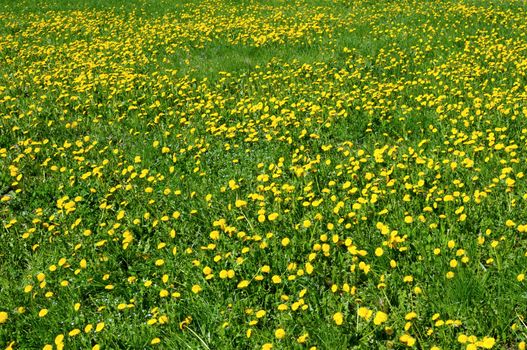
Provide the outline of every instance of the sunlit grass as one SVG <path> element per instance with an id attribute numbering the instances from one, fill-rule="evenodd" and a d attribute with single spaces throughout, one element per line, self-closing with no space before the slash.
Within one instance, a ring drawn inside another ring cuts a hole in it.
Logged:
<path id="1" fill-rule="evenodd" d="M 527 61 L 527 10 L 523 1 L 460 1 L 168 1 L 0 1 L 0 346 L 15 349 L 139 349 L 153 347 L 172 349 L 349 349 L 406 348 L 445 349 L 526 348 L 526 209 Z"/>

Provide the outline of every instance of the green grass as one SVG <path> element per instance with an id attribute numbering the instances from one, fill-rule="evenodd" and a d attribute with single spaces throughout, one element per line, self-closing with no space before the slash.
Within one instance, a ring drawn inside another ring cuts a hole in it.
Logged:
<path id="1" fill-rule="evenodd" d="M 4 1 L 0 2 L 0 346 L 15 348 L 199 349 L 386 349 L 525 348 L 527 287 L 523 278 L 527 256 L 525 153 L 527 131 L 525 2 L 504 0 L 428 1 L 190 1 Z M 384 312 L 388 319 L 382 323 L 373 321 Z"/>

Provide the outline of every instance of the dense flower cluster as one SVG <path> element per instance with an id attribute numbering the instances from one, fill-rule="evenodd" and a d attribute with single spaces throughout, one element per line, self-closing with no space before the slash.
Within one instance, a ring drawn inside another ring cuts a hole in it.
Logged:
<path id="1" fill-rule="evenodd" d="M 0 200 L 0 345 L 8 348 L 70 349 L 163 348 L 309 349 L 380 348 L 474 349 L 525 348 L 527 233 L 527 165 L 527 7 L 514 1 L 311 1 L 205 1 L 197 3 L 133 1 L 122 7 L 60 8 L 60 2 L 47 0 L 43 10 L 33 9 L 29 0 L 0 12 Z"/>

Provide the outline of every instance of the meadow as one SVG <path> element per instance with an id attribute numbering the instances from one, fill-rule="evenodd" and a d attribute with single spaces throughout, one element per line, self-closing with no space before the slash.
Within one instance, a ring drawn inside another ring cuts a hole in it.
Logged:
<path id="1" fill-rule="evenodd" d="M 9 349 L 409 349 L 526 349 L 527 326 L 527 2 L 517 0 L 237 0 L 108 0 L 0 0 L 0 346 Z"/>

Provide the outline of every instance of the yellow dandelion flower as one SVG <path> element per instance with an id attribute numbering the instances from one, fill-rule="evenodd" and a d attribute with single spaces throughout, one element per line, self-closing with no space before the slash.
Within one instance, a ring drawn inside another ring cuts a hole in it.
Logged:
<path id="1" fill-rule="evenodd" d="M 281 277 L 277 275 L 274 275 L 272 278 L 272 282 L 275 284 L 280 284 L 282 281 Z"/>
<path id="2" fill-rule="evenodd" d="M 375 325 L 380 325 L 388 320 L 388 315 L 385 313 L 381 311 L 380 311 L 376 312 L 376 313 L 373 321 Z"/>
<path id="3" fill-rule="evenodd" d="M 334 321 L 336 325 L 342 325 L 344 321 L 344 317 L 342 313 L 340 312 L 338 312 L 333 315 L 333 321 Z"/>
<path id="4" fill-rule="evenodd" d="M 60 334 L 56 336 L 54 342 L 57 345 L 62 344 L 64 339 L 64 335 L 62 334 Z"/>
<path id="5" fill-rule="evenodd" d="M 361 307 L 358 309 L 358 313 L 359 317 L 364 318 L 362 319 L 368 320 L 370 319 L 373 313 L 372 311 L 365 307 Z"/>
<path id="6" fill-rule="evenodd" d="M 249 281 L 245 280 L 243 280 L 239 282 L 237 286 L 238 289 L 242 289 L 247 287 L 249 285 Z"/>
<path id="7" fill-rule="evenodd" d="M 269 214 L 267 218 L 268 218 L 269 221 L 274 221 L 278 218 L 279 214 L 277 213 L 272 213 L 270 214 Z"/>
<path id="8" fill-rule="evenodd" d="M 285 337 L 286 333 L 284 329 L 280 328 L 279 328 L 275 330 L 275 337 L 278 339 L 283 339 Z"/>
<path id="9" fill-rule="evenodd" d="M 80 329 L 77 328 L 72 330 L 67 334 L 71 337 L 74 337 L 79 334 L 81 333 Z"/>
<path id="10" fill-rule="evenodd" d="M 38 314 L 39 317 L 44 317 L 48 314 L 48 310 L 46 309 L 41 309 Z"/>

